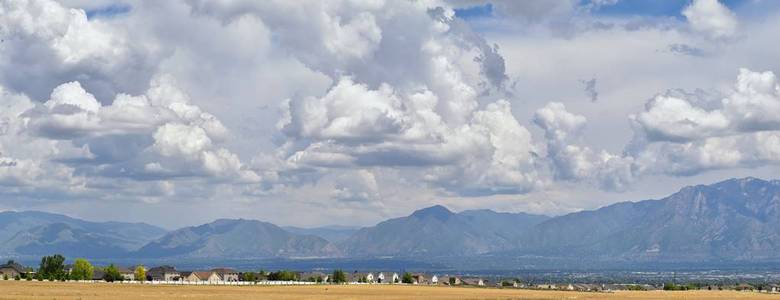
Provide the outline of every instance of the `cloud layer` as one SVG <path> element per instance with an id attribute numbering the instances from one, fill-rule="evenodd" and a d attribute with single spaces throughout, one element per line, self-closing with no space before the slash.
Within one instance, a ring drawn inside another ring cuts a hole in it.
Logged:
<path id="1" fill-rule="evenodd" d="M 748 18 L 754 12 L 714 0 L 695 0 L 669 16 L 599 15 L 600 11 L 621 1 L 334 1 L 311 3 L 284 1 L 143 1 L 131 3 L 36 0 L 11 0 L 0 3 L 0 180 L 0 209 L 51 207 L 87 211 L 95 207 L 133 207 L 151 216 L 158 210 L 186 209 L 205 218 L 211 214 L 284 218 L 273 211 L 319 211 L 308 215 L 315 223 L 334 216 L 351 216 L 361 223 L 442 200 L 460 208 L 492 206 L 506 209 L 553 213 L 602 204 L 581 198 L 598 196 L 621 197 L 651 177 L 706 176 L 709 172 L 774 166 L 780 158 L 780 91 L 776 76 L 775 23 Z M 546 197 L 581 191 L 592 193 L 562 204 Z M 488 12 L 474 18 L 463 15 L 474 7 Z M 727 83 L 729 76 L 738 70 L 737 83 Z"/>

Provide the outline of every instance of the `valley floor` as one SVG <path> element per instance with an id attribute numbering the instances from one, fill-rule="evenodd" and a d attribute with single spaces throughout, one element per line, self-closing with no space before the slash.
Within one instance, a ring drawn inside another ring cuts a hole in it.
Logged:
<path id="1" fill-rule="evenodd" d="M 779 299 L 778 295 L 763 294 L 752 292 L 720 291 L 700 291 L 668 292 L 660 291 L 638 292 L 596 293 L 557 291 L 542 291 L 515 289 L 418 286 L 386 285 L 327 285 L 305 286 L 183 286 L 161 285 L 139 285 L 100 283 L 82 283 L 7 281 L 0 280 L 0 299 L 110 299 L 114 300 L 131 299 L 712 299 Z"/>

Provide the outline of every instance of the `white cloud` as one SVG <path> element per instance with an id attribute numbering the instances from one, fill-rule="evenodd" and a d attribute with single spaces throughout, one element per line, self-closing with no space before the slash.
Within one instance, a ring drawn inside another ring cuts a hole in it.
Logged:
<path id="1" fill-rule="evenodd" d="M 689 6 L 684 9 L 682 13 L 687 19 L 689 23 L 694 30 L 702 33 L 711 38 L 717 39 L 733 37 L 737 33 L 738 22 L 735 14 L 717 0 L 694 0 Z"/>
<path id="2" fill-rule="evenodd" d="M 650 140 L 680 141 L 682 142 L 697 139 L 719 133 L 729 128 L 730 122 L 720 110 L 708 111 L 699 107 L 695 107 L 685 99 L 681 99 L 674 96 L 658 95 L 647 104 L 647 110 L 637 115 L 630 116 L 630 118 Z"/>
<path id="3" fill-rule="evenodd" d="M 780 87 L 773 72 L 755 72 L 745 69 L 741 69 L 733 89 L 725 95 L 715 108 L 710 109 L 694 104 L 690 101 L 676 97 L 658 96 L 648 103 L 644 112 L 632 117 L 636 134 L 632 151 L 638 163 L 650 172 L 691 175 L 714 169 L 750 167 L 768 163 L 773 164 L 778 163 L 778 132 L 780 132 L 780 120 L 774 112 L 780 110 Z"/>
<path id="4" fill-rule="evenodd" d="M 338 201 L 347 202 L 356 202 L 364 204 L 373 202 L 377 202 L 380 200 L 379 189 L 375 176 L 372 172 L 365 170 L 360 170 L 356 171 L 350 172 L 338 176 L 335 181 L 334 187 L 330 194 L 330 197 Z"/>
<path id="5" fill-rule="evenodd" d="M 43 98 L 47 92 L 63 82 L 72 81 L 77 78 L 90 89 L 97 91 L 98 99 L 111 97 L 120 90 L 131 91 L 140 90 L 154 70 L 154 62 L 157 58 L 156 50 L 143 42 L 136 41 L 132 42 L 126 39 L 125 28 L 117 27 L 107 23 L 88 20 L 84 10 L 67 8 L 54 1 L 44 0 L 10 0 L 0 3 L 0 36 L 3 41 L 0 51 L 0 69 L 16 71 L 0 73 L 0 84 L 12 90 L 26 93 L 36 99 Z"/>
<path id="6" fill-rule="evenodd" d="M 545 134 L 547 153 L 546 157 L 550 162 L 554 176 L 559 180 L 576 181 L 588 181 L 607 190 L 625 190 L 635 179 L 633 158 L 620 155 L 615 155 L 602 150 L 598 152 L 583 144 L 581 134 L 587 122 L 586 117 L 568 112 L 564 104 L 556 102 L 551 102 L 544 107 L 536 111 L 532 122 L 544 130 Z"/>

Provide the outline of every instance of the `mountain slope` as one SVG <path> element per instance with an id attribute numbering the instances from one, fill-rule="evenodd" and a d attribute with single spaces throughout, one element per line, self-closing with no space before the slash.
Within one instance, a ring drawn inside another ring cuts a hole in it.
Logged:
<path id="1" fill-rule="evenodd" d="M 173 231 L 139 249 L 134 255 L 151 258 L 160 257 L 195 258 L 259 258 L 282 257 L 328 257 L 337 256 L 341 253 L 333 244 L 319 237 L 308 235 L 298 235 L 292 234 L 273 224 L 253 220 L 233 219 L 221 219 L 214 222 L 194 227 L 188 227 Z"/>
<path id="2" fill-rule="evenodd" d="M 643 201 L 635 203 L 620 203 L 592 211 L 579 212 L 551 219 L 538 225 L 524 236 L 520 252 L 526 254 L 573 256 L 600 258 L 620 258 L 634 260 L 693 261 L 716 260 L 756 260 L 780 258 L 780 181 L 768 181 L 752 178 L 726 180 L 712 185 L 702 185 L 687 187 L 664 199 Z"/>
<path id="3" fill-rule="evenodd" d="M 40 226 L 27 230 L 23 230 L 4 242 L 3 246 L 25 255 L 49 255 L 55 253 L 61 254 L 67 257 L 78 257 L 99 258 L 120 257 L 126 254 L 129 250 L 117 246 L 124 242 L 107 235 L 98 234 L 81 229 L 75 228 L 63 223 L 54 223 Z"/>
<path id="4" fill-rule="evenodd" d="M 42 253 L 54 253 L 59 250 L 64 250 L 97 255 L 101 257 L 115 251 L 125 252 L 138 249 L 150 241 L 163 235 L 167 231 L 158 227 L 142 223 L 104 222 L 91 222 L 69 217 L 64 215 L 33 211 L 17 212 L 0 212 L 0 254 L 12 256 L 37 254 Z M 77 240 L 83 238 L 85 243 L 68 244 L 72 240 Z M 112 243 L 107 248 L 97 245 L 105 243 Z M 103 249 L 110 251 L 102 254 L 95 249 Z M 61 240 L 55 236 L 71 236 Z"/>
<path id="5" fill-rule="evenodd" d="M 301 235 L 312 235 L 320 237 L 329 241 L 333 243 L 337 243 L 345 240 L 353 234 L 359 229 L 358 227 L 340 226 L 326 226 L 311 228 L 305 228 L 289 226 L 283 227 L 283 229 L 291 233 Z"/>
<path id="6" fill-rule="evenodd" d="M 371 227 L 361 229 L 348 239 L 340 244 L 345 253 L 355 256 L 453 256 L 478 254 L 509 249 L 514 246 L 521 233 L 537 223 L 544 221 L 548 217 L 535 215 L 498 213 L 488 210 L 468 211 L 457 214 L 442 206 L 438 205 L 416 211 L 409 216 L 388 220 Z"/>

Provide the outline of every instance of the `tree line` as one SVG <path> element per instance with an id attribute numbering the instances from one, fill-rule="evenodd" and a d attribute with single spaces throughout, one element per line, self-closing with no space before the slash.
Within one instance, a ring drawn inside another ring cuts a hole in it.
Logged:
<path id="1" fill-rule="evenodd" d="M 54 281 L 79 280 L 88 280 L 99 279 L 94 277 L 96 269 L 104 274 L 99 278 L 109 282 L 118 281 L 123 281 L 124 279 L 117 265 L 111 264 L 103 268 L 94 266 L 87 260 L 83 258 L 78 258 L 74 260 L 70 270 L 66 270 L 65 257 L 59 254 L 42 257 L 37 272 L 24 272 L 14 278 L 16 280 L 36 280 L 41 281 L 45 280 Z M 138 265 L 134 271 L 134 277 L 138 280 L 142 281 L 146 279 L 146 272 L 143 265 Z"/>

